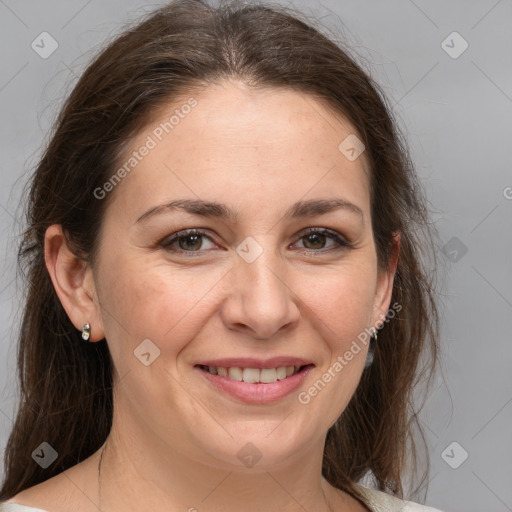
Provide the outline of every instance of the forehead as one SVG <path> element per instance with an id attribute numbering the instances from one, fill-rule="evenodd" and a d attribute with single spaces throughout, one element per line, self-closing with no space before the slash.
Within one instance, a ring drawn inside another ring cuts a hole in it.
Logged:
<path id="1" fill-rule="evenodd" d="M 266 199 L 266 203 L 289 201 L 294 202 L 306 194 L 321 195 L 341 193 L 347 200 L 367 203 L 369 194 L 367 167 L 364 152 L 356 159 L 347 158 L 345 146 L 357 136 L 351 124 L 339 114 L 335 115 L 324 103 L 310 95 L 282 88 L 253 89 L 239 83 L 223 82 L 193 90 L 161 107 L 153 113 L 152 118 L 129 143 L 118 165 L 123 165 L 138 151 L 137 161 L 115 194 L 123 196 L 122 203 L 129 205 L 136 203 L 147 205 L 176 196 L 185 196 L 206 199 L 240 202 L 249 196 L 255 200 Z M 145 146 L 149 148 L 141 159 L 140 154 Z"/>

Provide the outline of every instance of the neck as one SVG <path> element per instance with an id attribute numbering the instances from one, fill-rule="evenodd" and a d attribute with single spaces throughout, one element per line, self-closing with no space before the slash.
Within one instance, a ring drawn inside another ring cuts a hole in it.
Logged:
<path id="1" fill-rule="evenodd" d="M 113 512 L 130 509 L 151 509 L 156 511 L 173 509 L 200 512 L 206 510 L 257 512 L 263 510 L 270 512 L 288 512 L 300 510 L 311 512 L 325 512 L 357 510 L 353 498 L 330 486 L 321 475 L 321 463 L 305 456 L 303 460 L 275 470 L 258 470 L 254 467 L 236 471 L 231 468 L 216 467 L 188 458 L 168 445 L 162 446 L 156 442 L 140 443 L 128 442 L 126 436 L 113 429 L 102 450 L 99 460 L 98 509 Z M 139 438 L 129 436 L 131 440 Z"/>

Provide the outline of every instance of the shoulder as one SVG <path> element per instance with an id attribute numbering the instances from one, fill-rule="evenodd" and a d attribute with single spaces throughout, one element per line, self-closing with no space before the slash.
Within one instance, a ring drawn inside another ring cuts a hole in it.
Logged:
<path id="1" fill-rule="evenodd" d="M 72 510 L 76 512 L 97 512 L 97 505 L 86 496 L 95 496 L 96 490 L 96 480 L 95 467 L 93 455 L 84 461 L 40 483 L 21 491 L 7 501 L 0 503 L 0 512 L 68 512 Z"/>
<path id="2" fill-rule="evenodd" d="M 62 473 L 53 477 L 48 480 L 23 490 L 5 502 L 0 502 L 0 512 L 62 512 L 71 510 L 82 511 L 82 508 L 70 508 L 71 503 L 79 503 L 76 490 L 71 484 L 71 480 Z"/>
<path id="3" fill-rule="evenodd" d="M 5 502 L 0 502 L 0 512 L 57 512 L 62 510 L 58 499 L 65 495 L 65 489 L 63 480 L 60 474 L 45 481 L 21 491 Z"/>
<path id="4" fill-rule="evenodd" d="M 0 502 L 0 512 L 49 512 L 43 509 L 36 508 L 11 502 Z"/>
<path id="5" fill-rule="evenodd" d="M 387 493 L 360 485 L 358 485 L 358 488 L 366 499 L 366 504 L 371 512 L 441 512 L 440 510 L 410 501 L 400 499 Z"/>

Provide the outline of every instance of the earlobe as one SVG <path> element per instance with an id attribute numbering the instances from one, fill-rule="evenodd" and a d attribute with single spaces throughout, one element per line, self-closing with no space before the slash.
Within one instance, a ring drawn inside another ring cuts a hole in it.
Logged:
<path id="1" fill-rule="evenodd" d="M 104 331 L 94 284 L 91 267 L 85 262 L 76 256 L 69 246 L 67 239 L 63 232 L 61 225 L 52 225 L 46 229 L 45 238 L 45 262 L 56 292 L 62 305 L 71 321 L 77 330 L 81 331 L 86 323 L 90 326 L 88 341 L 98 341 L 104 338 Z"/>

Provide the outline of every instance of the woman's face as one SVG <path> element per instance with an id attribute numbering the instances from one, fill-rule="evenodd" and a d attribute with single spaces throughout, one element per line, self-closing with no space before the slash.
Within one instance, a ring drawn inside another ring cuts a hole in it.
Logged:
<path id="1" fill-rule="evenodd" d="M 101 317 L 105 336 L 119 377 L 115 397 L 118 426 L 204 463 L 227 467 L 248 465 L 250 458 L 264 468 L 292 462 L 324 442 L 326 432 L 347 406 L 363 371 L 368 346 L 359 342 L 357 353 L 353 342 L 384 315 L 389 305 L 393 272 L 378 272 L 370 214 L 369 187 L 364 151 L 360 156 L 353 129 L 311 96 L 282 89 L 253 90 L 225 81 L 169 104 L 132 142 L 118 168 L 135 157 L 113 180 L 103 226 L 94 276 Z M 217 376 L 198 366 L 206 363 L 219 368 L 254 368 L 247 371 L 213 370 Z M 296 365 L 308 367 L 286 378 L 286 368 Z M 183 234 L 174 239 L 176 232 L 200 229 L 198 236 Z M 240 380 L 278 380 L 274 383 L 247 383 Z M 165 206 L 178 201 L 189 208 Z M 337 200 L 337 208 L 320 208 Z M 307 234 L 312 229 L 329 233 Z"/>

